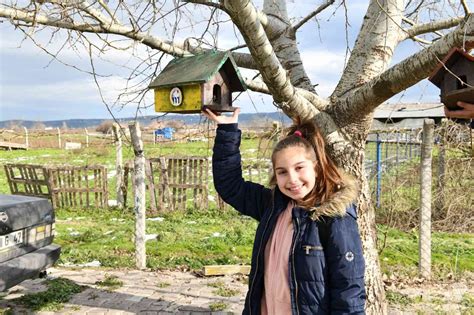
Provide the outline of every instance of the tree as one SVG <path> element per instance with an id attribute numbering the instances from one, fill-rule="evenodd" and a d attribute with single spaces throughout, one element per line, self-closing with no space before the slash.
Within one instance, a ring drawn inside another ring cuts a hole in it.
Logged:
<path id="1" fill-rule="evenodd" d="M 67 30 L 67 40 L 74 41 L 74 47 L 82 45 L 90 55 L 93 75 L 95 54 L 105 49 L 122 49 L 118 39 L 130 39 L 133 44 L 147 46 L 147 52 L 140 57 L 141 61 L 130 73 L 129 80 L 137 91 L 130 94 L 130 90 L 119 97 L 130 96 L 132 102 L 142 103 L 145 91 L 139 89 L 140 83 L 147 85 L 154 75 L 162 56 L 156 59 L 156 52 L 179 57 L 194 54 L 206 49 L 219 48 L 217 27 L 227 19 L 233 23 L 237 39 L 243 39 L 245 44 L 236 46 L 232 54 L 239 67 L 258 70 L 259 77 L 246 82 L 251 90 L 271 95 L 277 107 L 294 120 L 314 119 L 320 127 L 326 139 L 332 156 L 339 165 L 359 179 L 361 190 L 359 198 L 359 220 L 367 265 L 366 279 L 368 298 L 367 313 L 377 314 L 386 313 L 383 286 L 376 248 L 374 211 L 370 201 L 368 186 L 363 166 L 365 141 L 372 121 L 372 113 L 378 105 L 427 77 L 451 48 L 469 45 L 474 41 L 474 19 L 465 0 L 454 6 L 453 1 L 397 0 L 370 0 L 354 46 L 348 48 L 350 55 L 336 87 L 327 99 L 319 96 L 305 70 L 298 46 L 297 30 L 329 8 L 345 9 L 345 0 L 327 0 L 296 22 L 289 16 L 285 0 L 264 0 L 260 10 L 250 0 L 191 0 L 168 3 L 157 1 L 120 2 L 69 0 L 41 0 L 21 5 L 16 2 L 0 5 L 0 18 L 8 20 L 29 37 L 42 27 Z M 206 25 L 201 36 L 178 41 L 178 34 L 182 25 L 192 26 L 193 12 L 207 12 Z M 407 39 L 420 42 L 420 49 L 400 62 L 390 67 L 395 49 Z M 167 31 L 168 40 L 152 34 Z M 246 48 L 248 53 L 236 52 L 241 48 Z M 97 35 L 101 42 L 92 38 L 89 34 Z M 58 52 L 46 51 L 55 57 Z"/>

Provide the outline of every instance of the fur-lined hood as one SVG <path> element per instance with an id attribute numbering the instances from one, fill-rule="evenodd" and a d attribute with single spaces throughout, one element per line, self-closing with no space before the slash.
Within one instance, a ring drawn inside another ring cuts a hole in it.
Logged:
<path id="1" fill-rule="evenodd" d="M 339 171 L 342 177 L 342 182 L 341 186 L 337 192 L 333 194 L 330 198 L 320 205 L 307 209 L 310 213 L 310 218 L 314 221 L 319 221 L 321 217 L 331 217 L 329 218 L 341 217 L 345 215 L 348 208 L 357 201 L 359 190 L 357 182 L 354 177 L 340 170 Z M 290 198 L 282 193 L 276 185 L 272 190 L 273 198 L 270 200 L 275 200 L 278 208 L 282 210 L 285 208 L 290 199 Z"/>
<path id="2" fill-rule="evenodd" d="M 335 193 L 330 198 L 320 205 L 310 209 L 311 213 L 311 219 L 317 221 L 323 216 L 330 217 L 341 217 L 346 214 L 346 210 L 351 204 L 355 203 L 358 197 L 359 191 L 357 182 L 354 177 L 340 170 L 342 177 L 342 184 L 339 190 Z"/>

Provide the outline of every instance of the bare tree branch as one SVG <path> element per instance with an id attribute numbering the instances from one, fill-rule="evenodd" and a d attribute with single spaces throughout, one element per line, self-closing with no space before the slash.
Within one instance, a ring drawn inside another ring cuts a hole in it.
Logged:
<path id="1" fill-rule="evenodd" d="M 371 0 L 360 31 L 349 59 L 340 80 L 337 85 L 331 96 L 332 104 L 339 97 L 370 80 L 378 75 L 386 69 L 389 65 L 400 37 L 403 6 L 403 1 L 387 1 Z"/>
<path id="2" fill-rule="evenodd" d="M 401 38 L 402 41 L 408 38 L 413 38 L 420 35 L 445 29 L 449 29 L 458 25 L 466 18 L 462 17 L 457 17 L 459 18 L 454 18 L 446 20 L 427 23 L 413 26 L 413 27 L 405 31 L 405 32 Z M 403 19 L 409 23 L 414 23 L 407 19 Z M 441 36 L 443 34 L 438 33 L 436 33 Z"/>
<path id="3" fill-rule="evenodd" d="M 460 47 L 466 42 L 474 42 L 474 15 L 470 14 L 467 20 L 455 30 L 436 42 L 431 46 L 407 58 L 365 84 L 349 93 L 336 101 L 336 106 L 331 106 L 328 110 L 336 119 L 338 123 L 343 122 L 344 125 L 352 123 L 368 115 L 380 104 L 395 95 L 429 76 L 435 67 L 444 57 L 452 47 Z"/>
<path id="4" fill-rule="evenodd" d="M 159 50 L 174 56 L 182 57 L 187 55 L 191 55 L 190 53 L 177 47 L 172 43 L 164 41 L 161 39 L 144 32 L 136 32 L 133 28 L 114 24 L 109 24 L 104 19 L 103 23 L 95 25 L 86 23 L 78 23 L 74 21 L 65 21 L 62 19 L 52 19 L 47 16 L 10 8 L 0 7 L 0 17 L 11 19 L 13 21 L 21 21 L 32 24 L 28 26 L 33 26 L 33 23 L 65 29 L 75 30 L 80 32 L 93 33 L 104 33 L 120 35 L 139 42 L 143 43 L 151 48 Z M 102 19 L 101 15 L 98 16 Z"/>
<path id="5" fill-rule="evenodd" d="M 471 12 L 471 10 L 469 8 L 468 3 L 467 5 L 466 0 L 461 0 L 461 3 L 463 7 L 465 14 L 466 15 L 470 14 Z"/>
<path id="6" fill-rule="evenodd" d="M 296 88 L 296 92 L 306 99 L 317 109 L 321 111 L 325 109 L 329 103 L 329 101 L 325 99 L 319 97 L 315 94 L 309 91 L 300 88 Z M 253 91 L 271 95 L 271 94 L 266 84 L 261 81 L 253 80 L 245 80 L 245 83 L 248 88 Z"/>
<path id="7" fill-rule="evenodd" d="M 256 63 L 264 81 L 278 106 L 290 117 L 296 121 L 304 121 L 312 119 L 316 120 L 329 146 L 335 157 L 339 157 L 346 155 L 354 149 L 344 134 L 340 133 L 335 122 L 331 116 L 323 112 L 321 112 L 314 106 L 295 89 L 275 54 L 262 26 L 256 17 L 257 13 L 251 2 L 243 0 L 224 0 L 224 4 L 235 25 L 238 27 Z M 327 103 L 314 94 L 314 99 L 319 101 L 320 104 Z"/>
<path id="8" fill-rule="evenodd" d="M 117 24 L 120 24 L 120 22 L 116 19 L 115 14 L 113 14 L 107 4 L 102 0 L 98 0 L 98 2 L 110 16 L 113 22 Z"/>
<path id="9" fill-rule="evenodd" d="M 326 0 L 326 2 L 320 5 L 317 9 L 310 13 L 305 17 L 295 24 L 294 23 L 293 28 L 295 32 L 308 21 L 315 16 L 331 5 L 336 1 L 334 0 Z"/>
<path id="10" fill-rule="evenodd" d="M 190 3 L 198 4 L 216 8 L 222 10 L 222 11 L 226 11 L 225 7 L 218 3 L 206 0 L 182 0 L 183 2 Z"/>

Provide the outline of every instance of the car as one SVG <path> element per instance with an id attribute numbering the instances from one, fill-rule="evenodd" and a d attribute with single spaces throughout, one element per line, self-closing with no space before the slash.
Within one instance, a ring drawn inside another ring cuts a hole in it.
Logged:
<path id="1" fill-rule="evenodd" d="M 51 203 L 48 199 L 30 196 L 14 195 L 0 195 L 0 292 L 5 291 L 27 279 L 37 278 L 42 274 L 59 259 L 61 248 L 57 245 L 52 243 L 55 235 L 55 217 L 53 208 Z"/>

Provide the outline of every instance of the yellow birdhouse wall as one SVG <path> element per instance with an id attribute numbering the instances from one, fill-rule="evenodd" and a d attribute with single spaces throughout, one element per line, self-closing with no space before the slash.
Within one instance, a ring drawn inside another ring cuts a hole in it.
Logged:
<path id="1" fill-rule="evenodd" d="M 155 112 L 169 112 L 180 113 L 185 112 L 190 113 L 192 112 L 197 113 L 201 111 L 202 101 L 201 84 L 193 84 L 191 85 L 178 86 L 182 92 L 183 101 L 181 105 L 177 106 L 172 106 L 170 99 L 170 92 L 173 87 L 157 88 L 155 90 Z"/>

